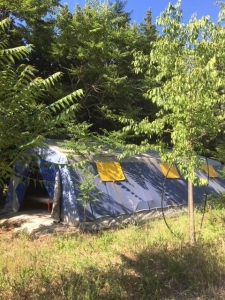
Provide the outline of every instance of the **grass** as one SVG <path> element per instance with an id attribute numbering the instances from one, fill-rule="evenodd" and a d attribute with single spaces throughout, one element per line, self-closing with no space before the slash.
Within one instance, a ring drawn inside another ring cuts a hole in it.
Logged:
<path id="1" fill-rule="evenodd" d="M 187 238 L 187 216 L 183 215 L 167 220 L 178 237 L 172 236 L 162 220 L 155 220 L 139 226 L 131 225 L 125 228 L 89 233 L 83 233 L 79 232 L 62 236 L 52 235 L 47 235 L 37 238 L 23 234 L 14 234 L 7 225 L 0 228 L 1 240 L 0 267 L 0 299 L 4 300 L 29 299 L 55 299 L 82 300 L 135 299 L 139 300 L 174 299 L 207 299 L 214 300 L 225 299 L 225 213 L 223 209 L 213 208 L 206 213 L 203 229 L 199 231 L 201 212 L 196 212 L 197 245 L 193 247 L 189 246 Z"/>

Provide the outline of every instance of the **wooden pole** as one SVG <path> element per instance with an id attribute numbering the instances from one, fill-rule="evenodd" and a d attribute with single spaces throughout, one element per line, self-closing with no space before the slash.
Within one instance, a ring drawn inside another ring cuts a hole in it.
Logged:
<path id="1" fill-rule="evenodd" d="M 188 203 L 189 221 L 189 232 L 190 244 L 193 245 L 194 245 L 196 241 L 195 236 L 195 229 L 194 214 L 194 210 L 193 193 L 193 185 L 191 181 L 188 181 Z"/>

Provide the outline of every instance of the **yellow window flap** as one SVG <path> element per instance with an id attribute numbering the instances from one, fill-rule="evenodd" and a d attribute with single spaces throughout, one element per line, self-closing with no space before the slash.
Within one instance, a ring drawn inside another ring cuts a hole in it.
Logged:
<path id="1" fill-rule="evenodd" d="M 207 175 L 209 175 L 210 178 L 217 178 L 218 176 L 218 175 L 213 166 L 212 165 L 208 165 L 207 167 L 207 165 L 203 165 L 202 168 Z"/>
<path id="2" fill-rule="evenodd" d="M 121 166 L 119 162 L 96 162 L 96 164 L 100 178 L 101 180 L 105 182 L 108 181 L 121 181 L 125 180 L 125 177 L 122 170 Z"/>
<path id="3" fill-rule="evenodd" d="M 159 164 L 161 171 L 166 178 L 171 179 L 179 179 L 180 177 L 180 176 L 175 165 L 172 165 L 170 169 L 169 170 L 170 165 L 167 163 L 161 163 Z"/>

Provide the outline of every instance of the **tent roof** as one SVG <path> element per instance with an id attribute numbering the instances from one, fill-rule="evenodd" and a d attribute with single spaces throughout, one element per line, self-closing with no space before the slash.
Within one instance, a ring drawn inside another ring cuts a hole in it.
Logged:
<path id="1" fill-rule="evenodd" d="M 114 162 L 120 161 L 127 162 L 145 162 L 151 160 L 157 161 L 158 163 L 161 162 L 160 156 L 159 156 L 158 152 L 154 151 L 148 151 L 145 153 L 137 155 L 129 156 L 126 157 L 121 160 L 117 157 L 122 153 L 118 151 L 111 153 L 106 150 L 101 152 L 100 154 L 80 155 L 76 154 L 70 149 L 69 149 L 64 145 L 65 141 L 61 140 L 51 139 L 46 140 L 47 147 L 38 150 L 39 154 L 45 157 L 46 160 L 51 162 L 60 164 L 73 163 L 79 162 L 86 159 L 91 162 L 101 161 Z M 208 159 L 208 164 L 219 167 L 221 163 L 217 161 L 212 159 Z M 205 157 L 199 155 L 199 157 L 204 163 Z"/>
<path id="2" fill-rule="evenodd" d="M 47 147 L 44 148 L 38 153 L 46 157 L 44 158 L 53 162 L 55 162 L 51 160 L 56 160 L 61 161 L 57 163 L 69 163 L 78 162 L 86 159 L 91 162 L 102 161 L 113 162 L 122 161 L 118 157 L 122 152 L 116 151 L 111 153 L 106 150 L 102 151 L 100 154 L 80 155 L 74 153 L 73 150 L 69 149 L 64 146 L 64 141 L 60 140 L 48 139 L 47 142 Z M 149 151 L 139 155 L 129 156 L 122 159 L 123 162 L 137 162 L 149 160 L 153 159 L 154 160 L 161 161 L 158 153 L 154 151 Z M 58 156 L 62 157 L 60 160 Z"/>

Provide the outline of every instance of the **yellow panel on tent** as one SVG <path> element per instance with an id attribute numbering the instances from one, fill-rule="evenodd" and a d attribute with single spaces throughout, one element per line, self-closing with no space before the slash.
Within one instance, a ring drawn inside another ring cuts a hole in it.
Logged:
<path id="1" fill-rule="evenodd" d="M 116 162 L 96 162 L 96 164 L 100 177 L 101 180 L 105 182 L 108 181 L 121 181 L 125 180 L 125 177 L 122 170 L 120 163 Z"/>
<path id="2" fill-rule="evenodd" d="M 170 169 L 170 165 L 167 163 L 161 163 L 159 164 L 161 171 L 166 178 L 171 179 L 179 179 L 180 177 L 180 176 L 175 165 L 172 165 Z"/>
<path id="3" fill-rule="evenodd" d="M 207 175 L 209 175 L 210 178 L 218 178 L 218 174 L 217 173 L 213 167 L 212 165 L 208 165 L 207 167 L 207 165 L 203 165 L 202 168 Z"/>

